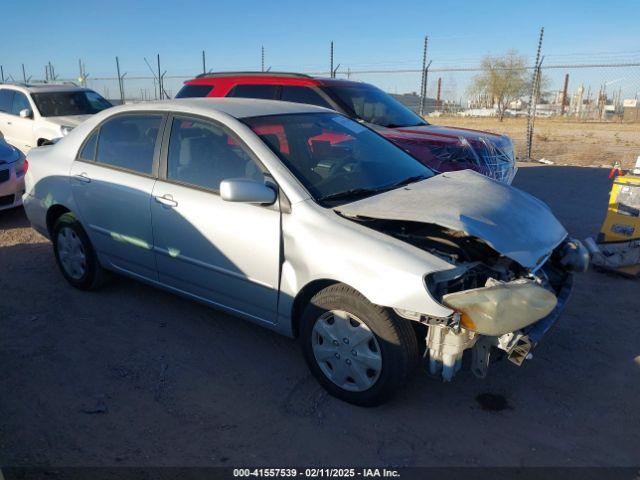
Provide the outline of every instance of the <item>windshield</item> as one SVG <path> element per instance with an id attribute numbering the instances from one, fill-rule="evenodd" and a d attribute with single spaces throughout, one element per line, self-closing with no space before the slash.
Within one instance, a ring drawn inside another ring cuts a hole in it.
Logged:
<path id="1" fill-rule="evenodd" d="M 362 84 L 361 85 L 327 86 L 322 88 L 331 96 L 352 116 L 370 123 L 390 128 L 415 126 L 427 124 L 420 117 L 404 105 L 383 91 L 370 85 Z"/>
<path id="2" fill-rule="evenodd" d="M 95 114 L 112 106 L 113 105 L 97 93 L 92 91 L 69 91 L 65 92 L 57 92 L 37 93 L 31 94 L 41 116 L 46 117 L 64 116 L 85 115 Z"/>
<path id="3" fill-rule="evenodd" d="M 316 201 L 325 206 L 334 206 L 350 202 L 432 176 L 433 172 L 397 146 L 361 124 L 337 113 L 308 113 L 304 114 L 290 114 L 248 118 L 243 120 L 273 151 L 306 188 Z"/>

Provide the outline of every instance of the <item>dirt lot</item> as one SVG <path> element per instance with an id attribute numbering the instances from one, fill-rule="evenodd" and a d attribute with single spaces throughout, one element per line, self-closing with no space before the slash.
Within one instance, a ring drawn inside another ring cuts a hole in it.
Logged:
<path id="1" fill-rule="evenodd" d="M 56 269 L 49 243 L 30 229 L 21 210 L 0 214 L 0 465 L 106 466 L 305 465 L 504 465 L 513 466 L 564 465 L 634 466 L 640 459 L 640 334 L 638 282 L 591 272 L 577 278 L 575 293 L 558 327 L 527 364 L 519 368 L 506 363 L 495 365 L 484 382 L 464 372 L 449 385 L 421 375 L 391 403 L 375 409 L 356 408 L 327 396 L 308 373 L 296 343 L 251 324 L 129 280 L 118 279 L 96 293 L 83 293 L 68 286 Z M 572 234 L 581 238 L 596 233 L 604 214 L 609 186 L 606 169 L 538 166 L 521 168 L 515 184 L 547 200 Z M 484 411 L 476 397 L 484 392 L 504 396 L 509 405 L 501 411 Z"/>
<path id="2" fill-rule="evenodd" d="M 536 118 L 532 158 L 537 159 L 544 158 L 560 165 L 596 166 L 613 165 L 617 159 L 624 168 L 630 168 L 640 154 L 640 123 L 598 122 L 581 122 L 558 119 Z M 518 158 L 525 158 L 527 122 L 526 118 L 506 118 L 501 123 L 495 118 L 439 117 L 441 118 L 428 118 L 429 122 L 437 124 L 484 130 L 509 135 L 514 141 Z"/>

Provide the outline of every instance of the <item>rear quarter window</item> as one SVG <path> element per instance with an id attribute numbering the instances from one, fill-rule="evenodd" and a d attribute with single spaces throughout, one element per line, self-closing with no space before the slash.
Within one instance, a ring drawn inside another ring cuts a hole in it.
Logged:
<path id="1" fill-rule="evenodd" d="M 184 85 L 181 89 L 177 94 L 175 98 L 192 98 L 207 97 L 211 91 L 213 91 L 214 87 L 209 85 Z"/>
<path id="2" fill-rule="evenodd" d="M 311 88 L 303 86 L 282 86 L 281 100 L 290 102 L 315 105 L 327 108 L 332 108 L 318 93 Z"/>
<path id="3" fill-rule="evenodd" d="M 98 135 L 98 131 L 94 131 L 90 136 L 85 142 L 79 155 L 80 160 L 90 161 L 94 161 L 95 157 L 95 153 Z"/>

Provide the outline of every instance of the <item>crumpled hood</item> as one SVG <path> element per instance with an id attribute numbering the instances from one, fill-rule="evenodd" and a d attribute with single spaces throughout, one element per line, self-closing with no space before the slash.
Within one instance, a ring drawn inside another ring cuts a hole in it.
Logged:
<path id="1" fill-rule="evenodd" d="M 18 150 L 5 142 L 4 140 L 0 139 L 0 164 L 7 164 L 12 163 L 16 161 L 20 158 L 21 154 Z"/>
<path id="2" fill-rule="evenodd" d="M 469 170 L 445 173 L 404 187 L 335 208 L 338 212 L 348 217 L 364 217 L 391 220 L 399 220 L 432 224 L 458 231 L 483 240 L 499 253 L 514 260 L 524 267 L 535 268 L 568 234 L 545 203 L 518 189 L 506 185 Z"/>
<path id="3" fill-rule="evenodd" d="M 63 126 L 68 126 L 75 127 L 92 116 L 93 115 L 76 115 L 72 116 L 64 116 L 46 117 L 46 120 L 52 123 Z"/>

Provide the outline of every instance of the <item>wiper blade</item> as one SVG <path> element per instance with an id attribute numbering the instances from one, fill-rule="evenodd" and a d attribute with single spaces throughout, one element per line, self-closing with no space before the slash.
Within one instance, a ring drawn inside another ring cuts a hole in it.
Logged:
<path id="1" fill-rule="evenodd" d="M 422 126 L 427 125 L 427 123 L 425 122 L 420 122 L 422 123 L 415 124 L 409 125 L 411 124 L 406 124 L 402 125 L 400 124 L 390 123 L 386 125 L 383 125 L 387 128 L 408 128 Z"/>
<path id="2" fill-rule="evenodd" d="M 359 197 L 363 197 L 380 193 L 398 188 L 405 185 L 429 178 L 429 175 L 415 175 L 417 176 L 408 177 L 400 181 L 393 184 L 376 188 L 357 188 L 335 193 L 321 197 L 317 200 L 322 201 L 330 201 L 335 200 L 350 199 Z"/>
<path id="3" fill-rule="evenodd" d="M 386 187 L 385 186 L 383 190 L 390 190 L 404 186 L 413 183 L 430 178 L 430 176 L 426 175 L 418 175 L 414 176 L 408 177 L 400 181 Z"/>
<path id="4" fill-rule="evenodd" d="M 327 195 L 319 198 L 318 201 L 327 201 L 347 199 L 355 198 L 374 194 L 378 193 L 383 190 L 378 189 L 362 188 L 356 188 L 354 189 L 348 190 Z"/>

